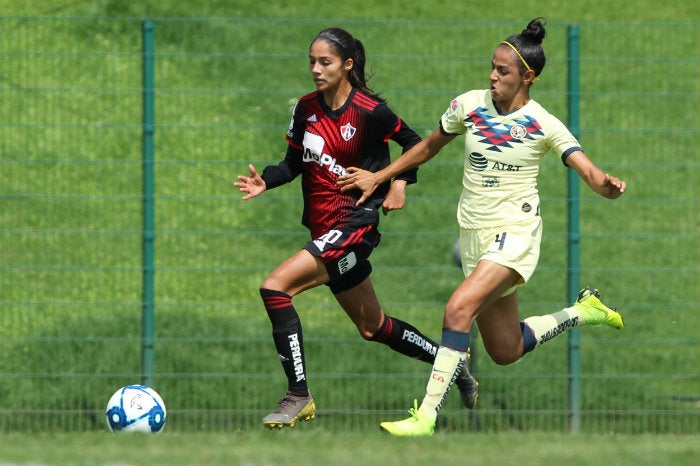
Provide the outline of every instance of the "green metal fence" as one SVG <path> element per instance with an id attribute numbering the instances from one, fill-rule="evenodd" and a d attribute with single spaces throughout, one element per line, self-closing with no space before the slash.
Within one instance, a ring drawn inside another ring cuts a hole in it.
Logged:
<path id="1" fill-rule="evenodd" d="M 146 380 L 165 397 L 171 430 L 229 430 L 254 428 L 283 392 L 285 384 L 257 290 L 265 274 L 304 243 L 308 235 L 299 224 L 300 194 L 295 182 L 245 204 L 230 183 L 252 162 L 259 168 L 282 158 L 286 129 L 294 99 L 312 89 L 306 66 L 308 41 L 328 23 L 317 20 L 153 20 L 153 53 L 144 42 L 144 22 L 134 18 L 0 18 L 0 132 L 0 430 L 104 430 L 103 406 L 116 387 Z M 629 193 L 613 203 L 580 188 L 580 281 L 594 285 L 625 314 L 627 327 L 622 332 L 583 328 L 579 334 L 580 379 L 575 430 L 623 432 L 698 432 L 700 428 L 700 186 L 699 137 L 700 63 L 698 24 L 579 23 L 579 133 L 584 149 L 601 167 L 628 180 Z M 493 46 L 523 25 L 505 22 L 342 21 L 366 46 L 373 88 L 382 92 L 394 110 L 425 136 L 433 129 L 451 98 L 467 89 L 485 86 Z M 407 209 L 382 219 L 383 244 L 373 255 L 373 280 L 387 312 L 413 323 L 438 338 L 444 302 L 461 278 L 450 251 L 457 234 L 454 218 L 462 161 L 458 143 L 420 169 L 420 183 L 411 187 Z M 377 421 L 399 416 L 424 389 L 428 367 L 361 340 L 328 291 L 319 288 L 294 299 L 304 323 L 311 388 L 319 406 L 319 422 L 330 428 L 376 428 Z M 567 338 L 552 341 L 514 366 L 498 367 L 489 361 L 476 338 L 474 368 L 482 385 L 478 410 L 467 414 L 452 395 L 441 416 L 443 430 L 565 430 L 571 427 Z M 567 172 L 554 156 L 543 165 L 540 178 L 545 235 L 539 270 L 521 293 L 522 315 L 556 311 L 568 304 Z M 567 24 L 550 24 L 546 43 L 548 64 L 532 95 L 546 107 L 568 122 Z M 153 126 L 144 125 L 148 93 L 153 96 Z M 153 193 L 144 190 L 152 167 Z M 152 143 L 153 162 L 143 158 Z M 143 73 L 152 58 L 153 76 Z M 154 322 L 141 320 L 153 310 Z M 462 36 L 462 44 L 443 40 Z"/>

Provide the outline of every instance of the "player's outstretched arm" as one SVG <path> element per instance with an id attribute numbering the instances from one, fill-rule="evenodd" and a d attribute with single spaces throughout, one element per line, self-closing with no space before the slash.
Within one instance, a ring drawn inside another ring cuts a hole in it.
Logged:
<path id="1" fill-rule="evenodd" d="M 455 135 L 445 135 L 438 129 L 429 137 L 419 142 L 395 160 L 388 166 L 378 172 L 374 173 L 354 167 L 349 167 L 344 175 L 339 176 L 337 183 L 341 188 L 341 193 L 354 189 L 362 190 L 362 195 L 356 205 L 360 205 L 368 199 L 377 187 L 404 172 L 410 169 L 415 168 L 431 159 L 448 143 L 455 138 Z"/>
<path id="2" fill-rule="evenodd" d="M 575 151 L 566 160 L 567 165 L 574 169 L 588 185 L 593 191 L 609 199 L 617 199 L 624 193 L 627 187 L 626 182 L 601 170 L 581 151 Z"/>
<path id="3" fill-rule="evenodd" d="M 242 199 L 243 200 L 247 200 L 257 196 L 266 190 L 266 183 L 256 171 L 253 165 L 249 163 L 248 167 L 250 172 L 250 176 L 238 175 L 237 177 L 239 181 L 232 183 L 239 188 L 240 192 L 246 193 Z"/>

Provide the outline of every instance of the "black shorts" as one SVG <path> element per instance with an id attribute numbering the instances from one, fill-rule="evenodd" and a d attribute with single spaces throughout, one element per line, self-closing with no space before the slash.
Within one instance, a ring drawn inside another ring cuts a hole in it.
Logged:
<path id="1" fill-rule="evenodd" d="M 371 274 L 372 268 L 368 258 L 375 247 L 379 244 L 381 236 L 374 225 L 365 225 L 354 228 L 328 231 L 321 236 L 308 242 L 304 248 L 313 255 L 320 258 L 325 265 L 330 279 L 328 285 L 334 294 L 353 288 L 360 283 Z"/>

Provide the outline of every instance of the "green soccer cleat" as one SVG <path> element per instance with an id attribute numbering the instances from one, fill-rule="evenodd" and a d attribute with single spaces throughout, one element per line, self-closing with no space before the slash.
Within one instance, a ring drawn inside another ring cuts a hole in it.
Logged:
<path id="1" fill-rule="evenodd" d="M 306 397 L 294 396 L 288 391 L 285 396 L 280 400 L 277 408 L 263 419 L 263 425 L 269 429 L 276 428 L 293 427 L 297 421 L 305 421 L 315 418 L 316 414 L 316 409 L 314 401 L 310 394 Z"/>
<path id="2" fill-rule="evenodd" d="M 431 436 L 434 432 L 435 424 L 435 420 L 429 418 L 418 406 L 417 400 L 414 400 L 414 407 L 408 410 L 412 416 L 404 420 L 392 422 L 382 422 L 380 425 L 381 429 L 395 436 Z"/>
<path id="3" fill-rule="evenodd" d="M 470 358 L 470 351 L 467 354 L 467 360 L 464 366 L 455 379 L 455 383 L 460 393 L 460 397 L 465 407 L 470 410 L 474 408 L 478 399 L 478 387 L 479 385 L 475 378 L 470 373 L 467 368 Z"/>
<path id="4" fill-rule="evenodd" d="M 610 308 L 601 302 L 599 291 L 588 286 L 580 291 L 576 302 L 573 306 L 581 313 L 586 325 L 607 325 L 617 329 L 622 329 L 624 325 L 622 317 L 614 308 Z"/>

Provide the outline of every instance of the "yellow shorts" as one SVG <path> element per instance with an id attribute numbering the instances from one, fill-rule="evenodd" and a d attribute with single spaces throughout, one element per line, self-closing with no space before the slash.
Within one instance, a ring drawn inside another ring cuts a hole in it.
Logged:
<path id="1" fill-rule="evenodd" d="M 483 229 L 460 229 L 460 252 L 463 272 L 466 278 L 476 267 L 479 261 L 487 260 L 515 270 L 521 277 L 517 285 L 525 284 L 535 271 L 539 259 L 542 230 L 542 220 L 540 216 L 536 216 L 527 221 L 515 224 Z M 502 296 L 506 296 L 514 291 L 516 287 L 512 287 Z"/>

